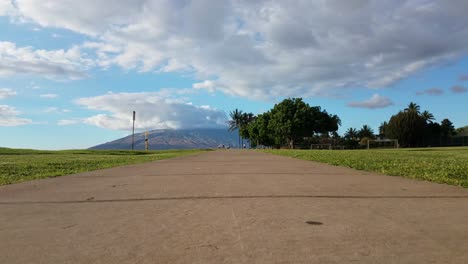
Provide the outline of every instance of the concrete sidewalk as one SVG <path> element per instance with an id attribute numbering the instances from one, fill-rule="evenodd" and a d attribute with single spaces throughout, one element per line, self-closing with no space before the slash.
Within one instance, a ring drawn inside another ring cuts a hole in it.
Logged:
<path id="1" fill-rule="evenodd" d="M 223 150 L 167 160 L 35 181 L 0 187 L 0 263 L 349 263 L 468 263 L 468 189 L 370 173 L 251 151 Z"/>

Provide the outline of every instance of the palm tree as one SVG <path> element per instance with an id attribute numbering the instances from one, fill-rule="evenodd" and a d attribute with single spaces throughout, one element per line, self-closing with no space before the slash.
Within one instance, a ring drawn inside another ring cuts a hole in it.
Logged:
<path id="1" fill-rule="evenodd" d="M 331 118 L 332 121 L 334 125 L 336 125 L 337 130 L 340 125 L 341 127 L 342 122 L 340 118 L 336 115 L 332 115 Z"/>
<path id="2" fill-rule="evenodd" d="M 360 139 L 365 138 L 363 137 L 372 138 L 370 139 L 374 138 L 374 131 L 367 125 L 363 125 L 363 127 L 359 130 L 358 135 Z"/>
<path id="3" fill-rule="evenodd" d="M 422 112 L 421 116 L 424 118 L 427 123 L 433 123 L 431 122 L 435 119 L 433 114 L 429 112 L 426 110 L 423 112 Z"/>
<path id="4" fill-rule="evenodd" d="M 420 114 L 420 106 L 417 104 L 413 102 L 410 102 L 410 103 L 406 109 L 405 107 L 405 111 L 408 112 L 417 112 L 415 113 Z"/>
<path id="5" fill-rule="evenodd" d="M 345 135 L 344 133 L 345 138 L 353 139 L 353 140 L 357 138 L 358 136 L 358 131 L 354 128 L 349 128 L 345 133 Z"/>
<path id="6" fill-rule="evenodd" d="M 243 147 L 244 139 L 245 138 L 249 138 L 247 126 L 256 119 L 253 113 L 246 113 L 246 112 L 241 114 L 241 118 L 239 128 L 239 130 L 241 138 L 241 144 Z"/>
<path id="7" fill-rule="evenodd" d="M 255 119 L 255 117 L 253 113 L 242 113 L 241 116 L 241 126 L 243 126 L 247 125 Z"/>
<path id="8" fill-rule="evenodd" d="M 243 113 L 242 110 L 238 110 L 237 108 L 233 111 L 231 111 L 229 115 L 230 115 L 231 120 L 228 120 L 227 123 L 229 126 L 228 130 L 231 131 L 238 130 L 238 143 L 239 148 L 241 147 L 240 138 L 240 131 L 239 131 L 241 126 Z"/>

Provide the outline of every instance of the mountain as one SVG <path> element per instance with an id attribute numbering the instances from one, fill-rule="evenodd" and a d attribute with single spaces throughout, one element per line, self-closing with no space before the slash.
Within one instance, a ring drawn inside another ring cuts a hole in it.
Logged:
<path id="1" fill-rule="evenodd" d="M 157 130 L 149 131 L 149 149 L 152 150 L 177 149 L 192 149 L 215 148 L 223 144 L 226 146 L 238 146 L 238 141 L 237 132 L 230 132 L 226 129 L 185 129 L 181 130 L 163 129 L 161 130 Z M 90 149 L 104 150 L 117 149 L 131 149 L 132 143 L 132 135 L 130 135 L 116 140 L 92 147 Z M 135 133 L 135 150 L 145 150 L 145 133 Z"/>

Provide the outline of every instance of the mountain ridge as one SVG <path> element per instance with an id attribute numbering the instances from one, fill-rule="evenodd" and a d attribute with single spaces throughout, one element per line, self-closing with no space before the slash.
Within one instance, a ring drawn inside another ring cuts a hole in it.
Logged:
<path id="1" fill-rule="evenodd" d="M 161 129 L 148 131 L 149 150 L 182 149 L 197 149 L 216 148 L 221 145 L 236 147 L 238 144 L 237 132 L 231 132 L 226 129 L 214 128 L 207 128 L 205 129 Z M 131 149 L 132 145 L 132 134 L 115 140 L 94 146 L 88 149 L 104 150 Z M 145 132 L 140 133 L 135 133 L 134 148 L 136 150 L 145 150 Z"/>

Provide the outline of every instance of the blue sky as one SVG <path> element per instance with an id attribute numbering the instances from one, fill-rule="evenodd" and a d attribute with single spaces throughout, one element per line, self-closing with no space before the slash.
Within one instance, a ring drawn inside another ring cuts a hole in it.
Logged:
<path id="1" fill-rule="evenodd" d="M 458 127 L 468 125 L 468 19 L 464 12 L 468 7 L 467 1 L 428 1 L 424 0 L 386 1 L 281 1 L 165 1 L 148 0 L 128 1 L 64 1 L 3 0 L 0 5 L 0 146 L 45 149 L 86 148 L 127 135 L 131 132 L 131 110 L 137 110 L 137 131 L 165 128 L 223 127 L 230 111 L 236 108 L 258 114 L 270 109 L 274 104 L 288 97 L 301 97 L 311 105 L 318 105 L 342 119 L 341 135 L 348 127 L 358 128 L 367 123 L 376 131 L 380 123 L 388 119 L 412 101 L 433 113 L 437 122 L 447 117 Z"/>

